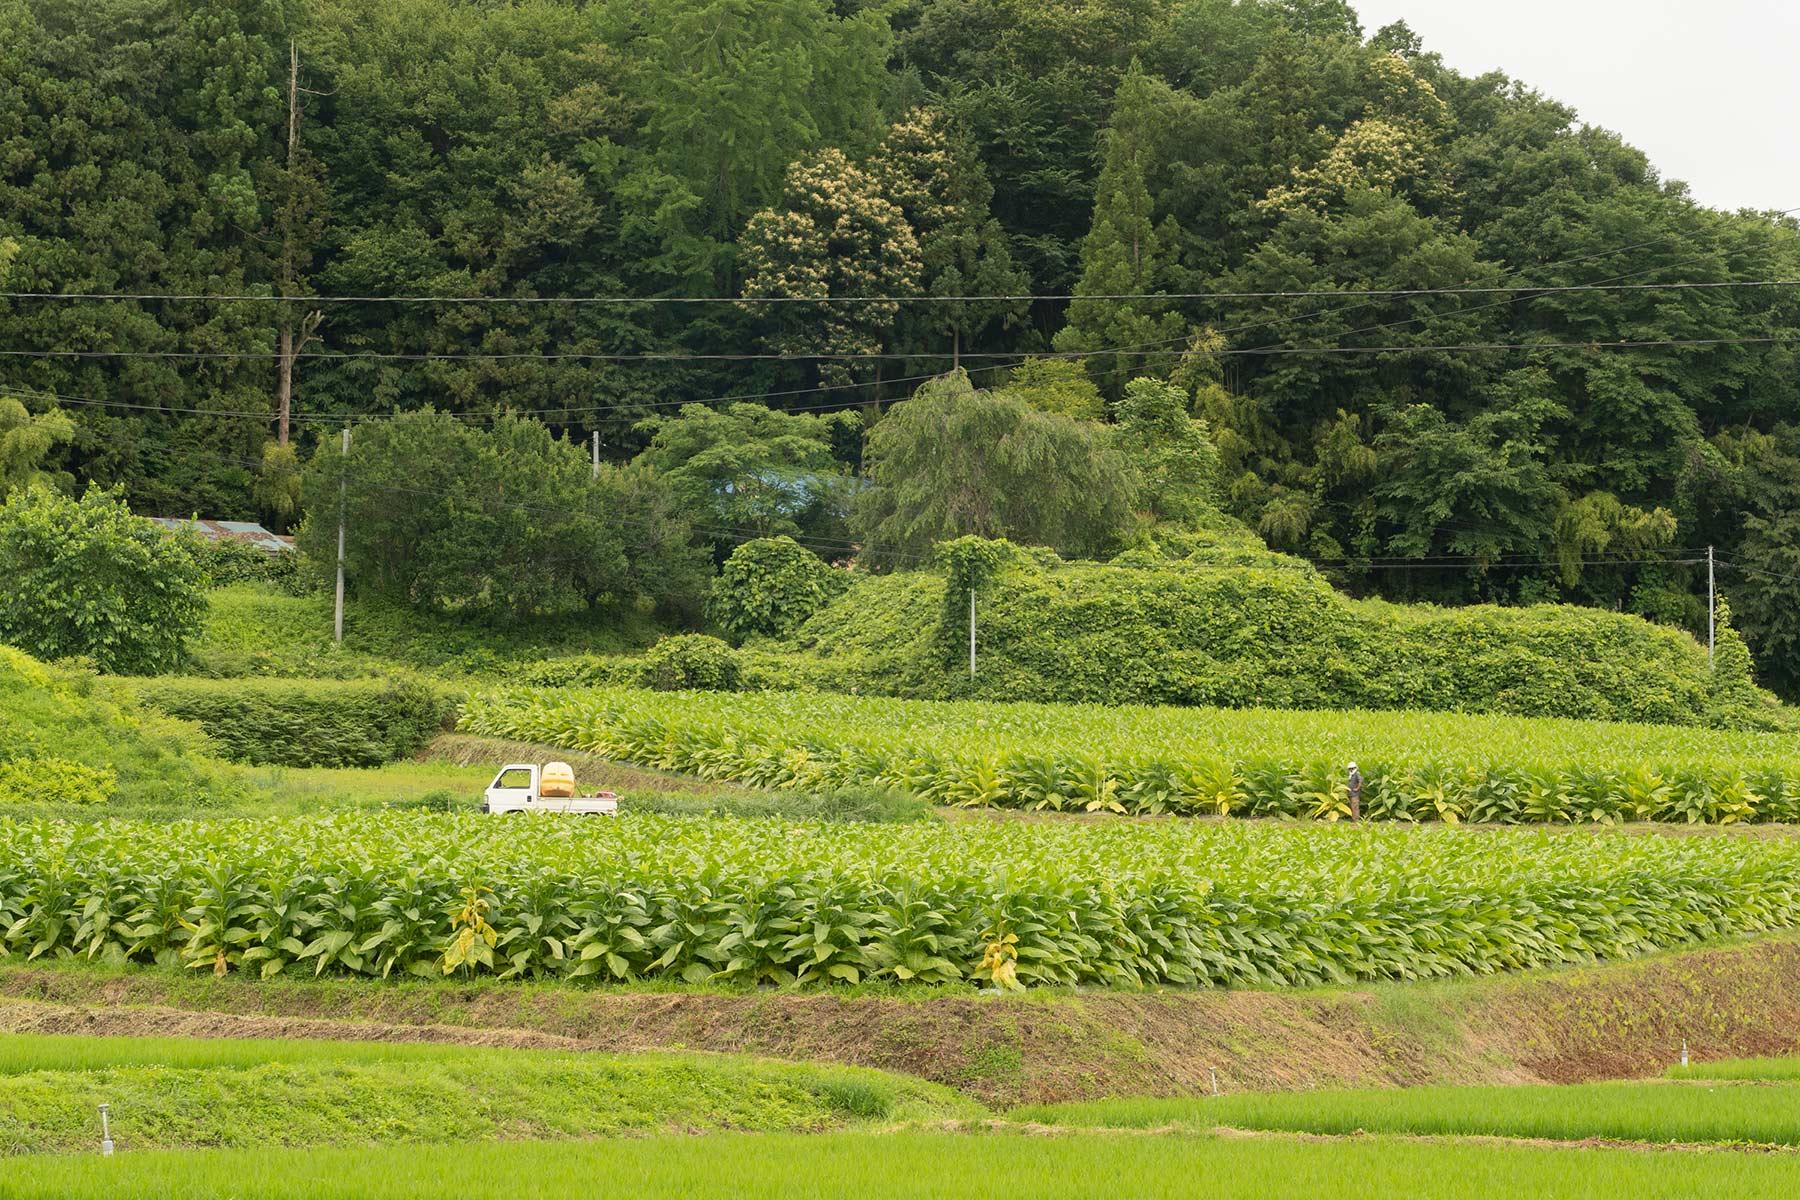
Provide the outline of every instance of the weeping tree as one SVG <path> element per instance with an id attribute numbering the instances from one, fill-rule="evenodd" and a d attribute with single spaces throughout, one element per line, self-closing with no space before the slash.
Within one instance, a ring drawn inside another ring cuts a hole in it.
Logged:
<path id="1" fill-rule="evenodd" d="M 1015 396 L 975 389 L 962 370 L 931 381 L 881 419 L 869 432 L 865 457 L 869 486 L 858 496 L 851 525 L 863 543 L 863 561 L 879 569 L 925 562 L 935 543 L 969 535 L 1051 547 L 1067 557 L 1094 557 L 1115 548 L 1131 525 L 1139 480 L 1131 462 L 1116 446 L 1109 427 L 1037 410 Z"/>

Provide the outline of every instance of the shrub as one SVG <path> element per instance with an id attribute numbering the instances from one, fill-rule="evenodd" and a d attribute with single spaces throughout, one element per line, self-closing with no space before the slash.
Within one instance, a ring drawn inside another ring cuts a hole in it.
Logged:
<path id="1" fill-rule="evenodd" d="M 120 494 L 92 486 L 79 501 L 41 486 L 15 494 L 0 512 L 0 638 L 42 659 L 89 658 L 101 671 L 124 674 L 152 674 L 173 669 L 182 661 L 188 640 L 200 629 L 205 611 L 204 578 L 191 538 L 169 533 L 151 521 L 131 515 Z"/>
<path id="2" fill-rule="evenodd" d="M 644 663 L 639 656 L 576 655 L 545 660 L 515 673 L 517 682 L 536 687 L 600 686 L 611 684 L 629 684 L 637 682 Z"/>
<path id="3" fill-rule="evenodd" d="M 267 583 L 290 593 L 296 593 L 305 586 L 297 554 L 291 551 L 272 553 L 240 540 L 226 539 L 197 540 L 197 554 L 210 589 L 244 584 Z"/>
<path id="4" fill-rule="evenodd" d="M 709 607 L 710 618 L 737 644 L 760 634 L 785 638 L 847 586 L 848 575 L 827 565 L 817 555 L 786 536 L 745 541 L 730 555 L 713 585 Z"/>
<path id="5" fill-rule="evenodd" d="M 139 684 L 138 690 L 146 702 L 171 715 L 200 723 L 226 757 L 242 762 L 301 767 L 368 767 L 395 760 L 414 752 L 444 729 L 455 707 L 448 696 L 420 680 L 398 677 L 386 679 L 338 681 L 262 679 L 160 679 Z"/>
<path id="6" fill-rule="evenodd" d="M 23 757 L 0 762 L 0 804 L 45 803 L 58 805 L 103 803 L 111 799 L 117 790 L 117 777 L 111 769 L 87 766 L 57 757 Z"/>
<path id="7" fill-rule="evenodd" d="M 664 637 L 645 655 L 640 668 L 640 682 L 645 686 L 661 691 L 693 690 L 708 691 L 734 691 L 741 685 L 741 668 L 737 655 L 724 641 L 705 635 L 690 634 Z"/>

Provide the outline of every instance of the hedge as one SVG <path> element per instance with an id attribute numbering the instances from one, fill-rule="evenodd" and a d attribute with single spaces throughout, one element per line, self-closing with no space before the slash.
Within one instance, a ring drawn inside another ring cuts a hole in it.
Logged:
<path id="1" fill-rule="evenodd" d="M 451 696 L 421 681 L 403 676 L 383 679 L 336 681 L 331 680 L 158 678 L 139 682 L 135 687 L 145 702 L 166 713 L 201 724 L 221 754 L 240 762 L 301 767 L 358 767 L 379 765 L 411 754 L 448 726 L 455 708 Z"/>

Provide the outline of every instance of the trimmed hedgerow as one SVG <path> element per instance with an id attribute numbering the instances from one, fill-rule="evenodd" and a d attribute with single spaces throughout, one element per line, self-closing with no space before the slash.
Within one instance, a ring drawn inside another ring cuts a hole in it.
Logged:
<path id="1" fill-rule="evenodd" d="M 237 761 L 286 766 L 362 767 L 378 765 L 410 754 L 446 728 L 454 713 L 453 698 L 429 684 L 409 676 L 367 680 L 211 679 L 166 678 L 142 681 L 135 686 L 145 702 L 170 715 L 200 723 L 222 755 Z"/>

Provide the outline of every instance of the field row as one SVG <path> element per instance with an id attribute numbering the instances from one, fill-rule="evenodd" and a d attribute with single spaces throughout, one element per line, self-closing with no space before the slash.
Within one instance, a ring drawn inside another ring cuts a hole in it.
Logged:
<path id="1" fill-rule="evenodd" d="M 145 1153 L 108 1160 L 91 1155 L 33 1157 L 0 1164 L 0 1193 L 17 1200 L 418 1200 L 452 1195 L 469 1200 L 559 1200 L 573 1196 L 627 1195 L 639 1200 L 985 1200 L 999 1194 L 995 1176 L 1003 1174 L 1005 1193 L 1047 1200 L 1082 1200 L 1123 1193 L 1144 1200 L 1188 1200 L 1199 1192 L 1218 1200 L 1264 1200 L 1273 1195 L 1339 1200 L 1401 1195 L 1416 1200 L 1482 1200 L 1501 1195 L 1687 1200 L 1707 1195 L 1742 1200 L 1789 1200 L 1800 1186 L 1800 1162 L 1792 1155 L 1642 1153 L 1635 1151 L 1434 1143 L 1373 1138 L 1329 1142 L 1125 1134 L 1070 1137 L 861 1132 L 819 1135 L 717 1135 L 699 1143 L 690 1137 L 470 1146 Z"/>
<path id="2" fill-rule="evenodd" d="M 183 965 L 216 972 L 687 980 L 736 984 L 833 984 L 873 980 L 954 985 L 1289 985 L 1449 976 L 1588 961 L 1800 924 L 1800 843 L 1778 840 L 1250 825 L 842 825 L 641 816 L 605 822 L 394 814 L 275 821 L 98 825 L 0 822 L 0 949 L 23 958 L 65 955 Z"/>
<path id="3" fill-rule="evenodd" d="M 1800 821 L 1800 752 L 1780 736 L 1582 722 L 1431 714 L 1331 713 L 924 702 L 797 693 L 665 694 L 624 689 L 503 692 L 466 703 L 461 727 L 468 732 L 557 745 L 643 765 L 765 787 L 802 788 L 872 786 L 902 789 L 944 804 L 1032 809 L 1336 818 L 1350 815 L 1345 765 L 1356 760 L 1365 778 L 1364 815 L 1383 820 L 1498 823 Z"/>
<path id="4" fill-rule="evenodd" d="M 1800 1145 L 1800 1088 L 1735 1082 L 1696 1086 L 1671 1083 L 1598 1083 L 1572 1086 L 1442 1087 L 1242 1094 L 1199 1098 L 1105 1100 L 1014 1109 L 1012 1119 L 1086 1128 L 1187 1129 L 1202 1133 L 1219 1127 L 1332 1135 L 1360 1132 L 1433 1136 L 1496 1136 L 1571 1141 L 1598 1138 L 1621 1141 L 1782 1145 Z"/>

